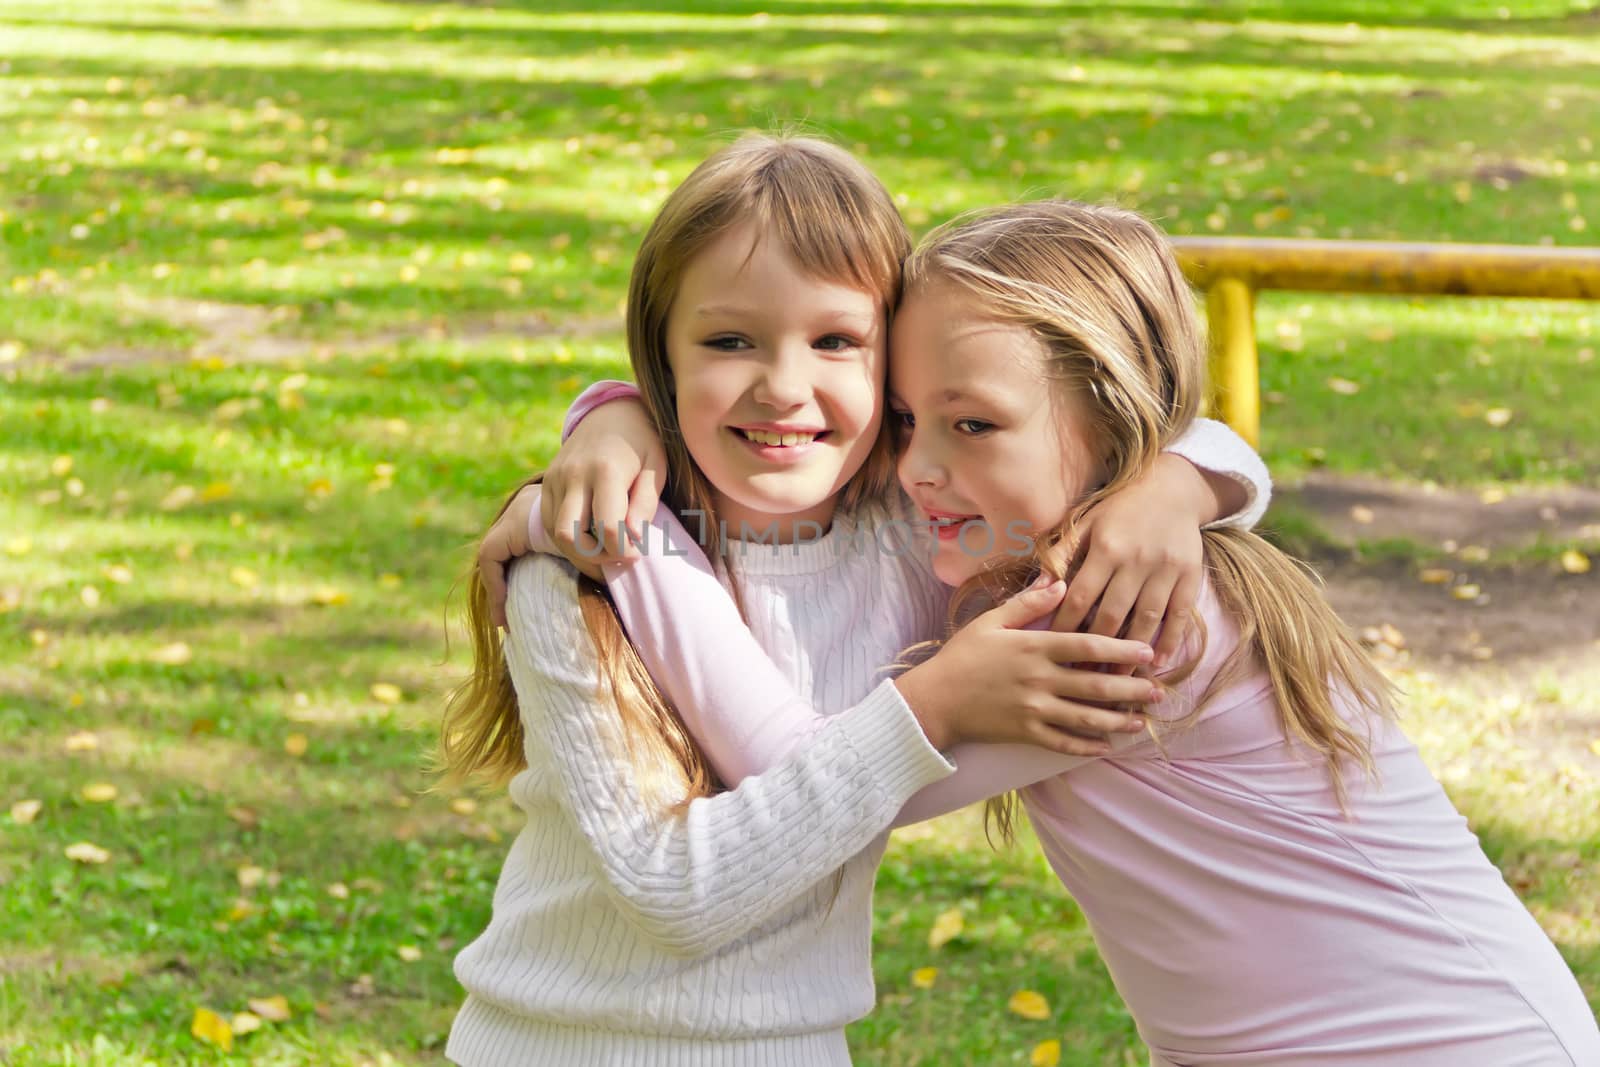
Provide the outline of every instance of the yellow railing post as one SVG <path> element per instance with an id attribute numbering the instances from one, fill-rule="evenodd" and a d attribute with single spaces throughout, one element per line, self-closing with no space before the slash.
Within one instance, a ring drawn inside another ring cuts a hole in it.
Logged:
<path id="1" fill-rule="evenodd" d="M 1254 326 L 1254 295 L 1251 288 L 1239 278 L 1226 277 L 1213 280 L 1206 292 L 1210 353 L 1211 409 L 1215 417 L 1222 419 L 1254 447 L 1259 447 L 1260 400 L 1258 359 Z"/>

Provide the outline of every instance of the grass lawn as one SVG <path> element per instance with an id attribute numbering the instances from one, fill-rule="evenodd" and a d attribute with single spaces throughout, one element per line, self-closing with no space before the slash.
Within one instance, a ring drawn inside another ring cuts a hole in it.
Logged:
<path id="1" fill-rule="evenodd" d="M 1589 2 L 1457 0 L 1041 3 L 729 0 L 685 10 L 648 0 L 606 10 L 565 0 L 447 5 L 372 0 L 58 3 L 0 0 L 0 603 L 0 1060 L 15 1065 L 215 1063 L 227 1057 L 189 1032 L 198 1008 L 230 1018 L 254 1000 L 284 996 L 289 1017 L 235 1038 L 231 1059 L 266 1064 L 434 1063 L 459 997 L 451 955 L 482 928 L 515 815 L 503 797 L 427 794 L 418 764 L 462 655 L 444 658 L 444 604 L 472 541 L 507 488 L 552 453 L 560 411 L 585 382 L 624 371 L 616 323 L 631 249 L 665 191 L 730 130 L 801 123 L 855 146 L 891 186 L 917 230 L 965 208 L 1030 194 L 1115 198 L 1182 232 L 1600 244 L 1600 24 Z M 1267 457 L 1281 477 L 1314 467 L 1468 486 L 1585 485 L 1600 473 L 1600 310 L 1591 305 L 1265 295 L 1261 301 Z M 1030 845 L 995 855 L 965 813 L 897 836 L 878 886 L 879 1011 L 850 1031 L 858 1064 L 1026 1063 L 1039 1042 L 1061 1040 L 1063 1065 L 1139 1064 L 1142 1053 L 1079 915 Z M 1541 709 L 1497 701 L 1420 670 L 1403 672 L 1410 728 L 1499 863 L 1600 1003 L 1600 782 L 1583 764 L 1548 766 L 1521 739 L 1531 716 L 1591 714 L 1592 698 L 1556 689 Z M 1046 1020 L 1008 1013 L 1007 998 L 1024 987 L 1046 996 Z M 927 942 L 936 917 L 957 909 L 964 933 L 938 950 Z M 83 843 L 105 851 L 102 863 L 68 859 Z"/>

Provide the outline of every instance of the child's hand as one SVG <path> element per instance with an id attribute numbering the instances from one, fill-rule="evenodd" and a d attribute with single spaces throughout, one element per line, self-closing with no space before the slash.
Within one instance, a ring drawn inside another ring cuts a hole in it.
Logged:
<path id="1" fill-rule="evenodd" d="M 623 531 L 630 531 L 637 537 L 656 511 L 666 480 L 666 453 L 641 402 L 633 398 L 607 402 L 590 413 L 574 428 L 544 475 L 540 517 L 545 529 L 564 556 L 581 568 L 635 558 L 639 552 Z"/>
<path id="2" fill-rule="evenodd" d="M 1180 648 L 1193 619 L 1203 571 L 1201 527 L 1226 513 L 1228 484 L 1218 484 L 1180 456 L 1163 454 L 1146 477 L 1103 501 L 1088 513 L 1080 527 L 1081 562 L 1052 625 L 1059 631 L 1079 630 L 1148 643 L 1155 639 L 1155 667 L 1165 667 Z"/>
<path id="3" fill-rule="evenodd" d="M 530 484 L 519 490 L 483 538 L 477 556 L 477 568 L 488 597 L 491 620 L 500 627 L 507 627 L 505 608 L 507 596 L 505 572 L 510 561 L 535 550 L 530 541 L 529 521 L 541 493 L 540 485 Z M 598 581 L 604 580 L 601 568 L 580 557 L 572 561 L 583 573 Z"/>
<path id="4" fill-rule="evenodd" d="M 1153 651 L 1146 644 L 1099 635 L 1022 629 L 1029 623 L 1055 610 L 1066 589 L 1064 582 L 1030 588 L 972 621 L 958 632 L 933 656 L 894 681 L 936 748 L 946 748 L 959 741 L 1018 742 L 1036 745 L 1067 755 L 1096 756 L 1110 752 L 1104 736 L 1113 732 L 1138 732 L 1144 727 L 1139 717 L 1093 704 L 1152 703 L 1162 698 L 1159 689 L 1147 679 L 1080 668 L 1074 664 L 1106 664 L 1131 667 L 1150 663 Z"/>

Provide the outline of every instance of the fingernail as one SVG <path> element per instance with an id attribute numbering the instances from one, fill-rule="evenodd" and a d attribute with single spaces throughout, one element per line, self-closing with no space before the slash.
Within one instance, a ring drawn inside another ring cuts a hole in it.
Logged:
<path id="1" fill-rule="evenodd" d="M 1051 583 L 1051 577 L 1048 572 L 1041 571 L 1036 577 L 1029 588 L 1032 589 L 1040 589 L 1047 588 Z"/>
<path id="2" fill-rule="evenodd" d="M 1139 732 L 1144 730 L 1145 726 L 1144 720 L 1136 718 L 1128 719 L 1128 721 L 1124 728 L 1127 732 Z"/>
<path id="3" fill-rule="evenodd" d="M 1152 687 L 1151 693 L 1150 702 L 1155 703 L 1159 703 L 1165 700 L 1167 695 L 1165 690 L 1159 687 Z"/>

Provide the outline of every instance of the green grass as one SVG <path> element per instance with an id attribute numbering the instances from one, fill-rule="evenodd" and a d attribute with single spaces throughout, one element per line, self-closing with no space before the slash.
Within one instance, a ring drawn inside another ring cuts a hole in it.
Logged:
<path id="1" fill-rule="evenodd" d="M 739 128 L 802 123 L 856 147 L 898 195 L 917 230 L 969 207 L 1025 195 L 1116 197 L 1178 231 L 1519 242 L 1593 243 L 1600 184 L 1592 119 L 1600 89 L 1600 26 L 1584 3 L 1460 0 L 1004 4 L 733 0 L 681 11 L 664 4 L 460 4 L 167 0 L 79 5 L 0 3 L 0 644 L 0 1058 L 17 1065 L 212 1063 L 222 1057 L 188 1035 L 195 1008 L 240 1012 L 250 997 L 286 995 L 295 1016 L 239 1039 L 232 1058 L 265 1064 L 433 1063 L 460 996 L 448 961 L 481 928 L 515 815 L 503 798 L 427 796 L 418 763 L 461 655 L 441 666 L 445 595 L 499 496 L 554 449 L 558 414 L 582 383 L 624 369 L 615 322 L 631 250 L 664 192 L 719 140 Z M 1452 483 L 1591 484 L 1600 468 L 1599 319 L 1592 305 L 1265 295 L 1261 303 L 1267 456 L 1281 476 L 1314 466 Z M 1038 1040 L 1061 1038 L 1065 1064 L 1142 1064 L 1132 1030 L 1077 912 L 1028 845 L 993 856 L 965 816 L 896 838 L 879 885 L 879 1009 L 850 1032 L 860 1064 L 1021 1063 Z M 1587 696 L 1562 690 L 1509 712 L 1452 680 L 1406 677 L 1413 730 L 1491 850 L 1600 1002 L 1600 788 L 1591 772 L 1519 746 L 1523 728 L 1588 711 Z M 1004 1007 L 1018 987 L 1046 994 L 1052 1018 L 1029 1023 Z M 950 907 L 967 915 L 963 938 L 933 951 L 927 930 Z M 104 866 L 73 864 L 63 849 L 82 841 L 110 850 Z M 115 801 L 85 801 L 84 785 L 115 784 Z M 5 814 L 29 798 L 43 803 L 32 823 Z M 931 989 L 909 981 L 922 966 L 941 969 Z M 398 704 L 374 698 L 374 683 L 400 686 Z"/>

